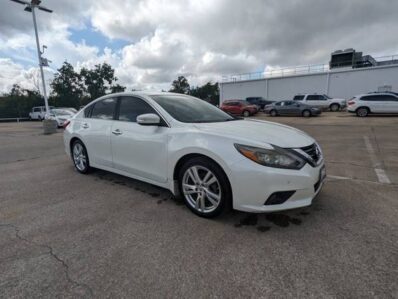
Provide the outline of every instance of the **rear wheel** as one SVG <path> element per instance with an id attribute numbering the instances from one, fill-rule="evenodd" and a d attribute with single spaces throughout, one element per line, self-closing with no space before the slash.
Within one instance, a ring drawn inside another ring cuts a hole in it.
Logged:
<path id="1" fill-rule="evenodd" d="M 311 112 L 309 110 L 305 110 L 302 112 L 302 116 L 305 117 L 310 117 L 311 116 Z"/>
<path id="2" fill-rule="evenodd" d="M 277 114 L 276 110 L 271 110 L 270 113 L 270 115 L 274 117 L 275 116 L 277 116 Z"/>
<path id="3" fill-rule="evenodd" d="M 86 174 L 88 173 L 90 169 L 89 160 L 88 156 L 87 151 L 84 145 L 80 140 L 76 140 L 73 144 L 71 149 L 72 153 L 72 159 L 74 163 L 74 165 L 76 169 L 79 173 Z"/>
<path id="4" fill-rule="evenodd" d="M 246 110 L 243 111 L 243 116 L 245 117 L 249 117 L 250 116 L 250 112 Z"/>
<path id="5" fill-rule="evenodd" d="M 179 171 L 178 182 L 181 194 L 188 208 L 194 213 L 202 217 L 211 218 L 219 215 L 229 207 L 231 199 L 231 191 L 229 182 L 223 170 L 214 162 L 209 159 L 202 157 L 198 157 L 187 161 Z"/>
<path id="6" fill-rule="evenodd" d="M 366 117 L 369 113 L 369 112 L 368 108 L 364 107 L 361 107 L 357 109 L 356 112 L 357 116 L 360 117 Z"/>
<path id="7" fill-rule="evenodd" d="M 332 104 L 330 105 L 330 109 L 332 112 L 336 112 L 340 110 L 340 105 L 338 104 Z"/>

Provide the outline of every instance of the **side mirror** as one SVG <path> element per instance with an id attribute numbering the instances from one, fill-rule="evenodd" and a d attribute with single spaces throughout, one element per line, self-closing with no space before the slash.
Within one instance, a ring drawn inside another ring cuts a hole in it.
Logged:
<path id="1" fill-rule="evenodd" d="M 158 115 L 151 113 L 147 113 L 149 114 L 142 114 L 138 116 L 137 117 L 137 123 L 144 126 L 158 126 L 160 123 L 160 118 Z"/>

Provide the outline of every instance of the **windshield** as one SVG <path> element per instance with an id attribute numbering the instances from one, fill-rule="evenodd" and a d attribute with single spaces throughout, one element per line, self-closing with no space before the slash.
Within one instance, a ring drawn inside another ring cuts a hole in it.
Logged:
<path id="1" fill-rule="evenodd" d="M 325 94 L 324 93 L 324 97 L 328 99 L 330 99 L 332 98 L 327 95 Z"/>
<path id="2" fill-rule="evenodd" d="M 180 122 L 189 123 L 217 122 L 219 122 L 235 120 L 236 119 L 214 106 L 200 99 L 189 96 L 183 95 L 157 95 L 150 97 L 156 102 L 174 118 Z"/>

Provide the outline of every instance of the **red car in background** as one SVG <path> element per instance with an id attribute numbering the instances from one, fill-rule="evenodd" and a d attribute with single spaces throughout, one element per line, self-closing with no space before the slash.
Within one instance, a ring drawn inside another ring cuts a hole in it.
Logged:
<path id="1" fill-rule="evenodd" d="M 255 105 L 253 105 L 248 102 L 244 100 L 225 100 L 221 105 L 221 109 L 226 112 L 232 114 L 237 115 L 241 115 L 245 117 L 256 114 L 258 111 L 258 107 Z"/>

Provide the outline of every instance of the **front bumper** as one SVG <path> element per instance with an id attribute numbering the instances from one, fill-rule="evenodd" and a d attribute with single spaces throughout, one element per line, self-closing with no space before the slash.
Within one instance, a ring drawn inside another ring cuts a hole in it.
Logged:
<path id="1" fill-rule="evenodd" d="M 271 212 L 291 209 L 303 207 L 311 205 L 313 200 L 319 193 L 323 186 L 325 176 L 321 177 L 321 170 L 324 166 L 324 161 L 315 167 L 306 164 L 302 169 L 296 170 L 272 168 L 260 165 L 248 159 L 244 159 L 233 164 L 231 168 L 232 172 L 231 184 L 233 196 L 233 208 L 237 210 L 249 212 Z M 268 198 L 274 193 L 284 191 L 296 191 L 286 201 L 281 204 L 267 205 L 265 204 Z"/>

